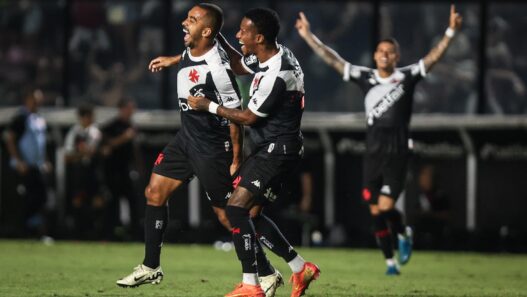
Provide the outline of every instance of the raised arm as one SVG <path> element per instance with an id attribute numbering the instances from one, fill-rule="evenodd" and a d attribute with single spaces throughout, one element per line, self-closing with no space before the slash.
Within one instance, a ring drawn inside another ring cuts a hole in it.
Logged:
<path id="1" fill-rule="evenodd" d="M 451 5 L 450 13 L 449 26 L 440 42 L 424 57 L 423 61 L 427 72 L 439 61 L 446 51 L 450 44 L 457 31 L 461 28 L 462 22 L 462 18 L 460 14 L 456 12 L 454 5 Z"/>
<path id="2" fill-rule="evenodd" d="M 346 65 L 347 61 L 342 58 L 338 53 L 320 41 L 310 30 L 310 25 L 304 13 L 300 12 L 295 26 L 299 34 L 307 43 L 319 57 L 320 57 L 329 65 L 342 75 L 344 74 L 345 63 Z"/>
<path id="3" fill-rule="evenodd" d="M 181 59 L 181 55 L 176 55 L 178 56 L 167 57 L 169 56 L 161 56 L 154 59 L 150 62 L 148 67 L 151 72 L 158 72 L 162 70 L 164 68 L 169 67 L 173 65 L 175 65 L 179 63 Z"/>
<path id="4" fill-rule="evenodd" d="M 233 72 L 237 75 L 243 75 L 250 74 L 243 66 L 241 61 L 243 57 L 243 55 L 234 48 L 225 38 L 220 32 L 217 36 L 217 39 L 221 45 L 225 50 L 226 51 L 230 61 L 230 65 Z"/>

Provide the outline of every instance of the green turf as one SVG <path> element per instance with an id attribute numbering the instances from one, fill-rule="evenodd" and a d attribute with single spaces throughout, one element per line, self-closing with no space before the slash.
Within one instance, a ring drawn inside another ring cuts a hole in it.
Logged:
<path id="1" fill-rule="evenodd" d="M 115 286 L 115 280 L 131 272 L 132 268 L 142 261 L 143 249 L 142 244 L 123 244 L 60 242 L 48 247 L 39 242 L 0 241 L 0 296 L 157 296 L 221 296 L 231 290 L 240 279 L 240 268 L 234 252 L 217 251 L 208 246 L 164 245 L 161 263 L 166 277 L 160 285 L 146 285 L 133 289 L 123 289 Z M 320 265 L 322 275 L 307 292 L 307 296 L 527 296 L 527 255 L 416 252 L 399 277 L 384 276 L 384 265 L 380 252 L 375 250 L 331 249 L 301 249 L 302 256 Z M 288 278 L 291 270 L 281 261 L 272 255 L 271 261 Z M 291 287 L 287 284 L 279 289 L 276 296 L 289 296 Z"/>

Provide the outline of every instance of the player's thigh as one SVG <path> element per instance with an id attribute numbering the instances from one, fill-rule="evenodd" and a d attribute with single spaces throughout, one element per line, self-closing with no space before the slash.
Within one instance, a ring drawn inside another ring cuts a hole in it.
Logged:
<path id="1" fill-rule="evenodd" d="M 385 196 L 392 199 L 396 201 L 399 197 L 404 188 L 406 176 L 408 158 L 407 154 L 398 154 L 389 156 L 383 169 L 383 180 L 382 185 L 379 191 L 381 196 Z"/>
<path id="2" fill-rule="evenodd" d="M 221 154 L 211 157 L 193 155 L 190 160 L 191 165 L 197 177 L 205 190 L 206 196 L 210 203 L 215 207 L 225 207 L 227 200 L 231 197 L 233 190 L 233 178 L 230 174 L 230 170 L 229 169 L 232 162 L 232 154 Z"/>
<path id="3" fill-rule="evenodd" d="M 154 173 L 152 173 L 150 177 L 149 183 L 146 189 L 146 194 L 147 198 L 153 195 L 159 195 L 165 198 L 169 196 L 173 192 L 183 184 L 183 181 L 179 180 L 180 179 L 175 179 Z"/>
<path id="4" fill-rule="evenodd" d="M 180 180 L 185 182 L 189 180 L 194 174 L 193 170 L 189 162 L 189 157 L 178 137 L 176 137 L 168 144 L 158 156 L 154 164 L 152 171 L 153 173 L 170 178 Z"/>
<path id="5" fill-rule="evenodd" d="M 299 159 L 288 160 L 270 159 L 266 159 L 256 156 L 248 159 L 241 169 L 238 177 L 239 181 L 239 186 L 242 186 L 251 192 L 254 196 L 258 205 L 265 205 L 273 202 L 278 198 L 284 183 L 297 167 L 300 161 Z"/>
<path id="6" fill-rule="evenodd" d="M 145 190 L 145 194 L 149 204 L 161 204 L 165 203 L 171 193 L 173 192 L 192 177 L 194 173 L 188 161 L 188 158 L 185 152 L 176 138 L 166 146 L 158 156 L 154 165 L 149 183 Z"/>
<path id="7" fill-rule="evenodd" d="M 384 165 L 384 160 L 382 155 L 365 154 L 363 158 L 363 187 L 361 195 L 362 195 L 362 201 L 370 205 L 377 205 L 379 195 L 379 191 L 382 184 L 383 178 L 382 173 L 382 169 Z M 373 215 L 374 210 L 371 210 Z"/>

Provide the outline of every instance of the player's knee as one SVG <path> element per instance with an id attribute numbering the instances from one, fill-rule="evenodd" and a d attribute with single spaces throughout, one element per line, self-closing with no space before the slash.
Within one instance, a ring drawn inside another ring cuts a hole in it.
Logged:
<path id="1" fill-rule="evenodd" d="M 227 230 L 232 230 L 232 226 L 231 226 L 230 222 L 227 217 L 226 212 L 221 212 L 216 213 L 218 220 Z"/>
<path id="2" fill-rule="evenodd" d="M 392 198 L 387 196 L 381 195 L 379 198 L 378 204 L 378 208 L 380 212 L 386 212 L 390 211 L 394 208 L 395 204 L 395 200 Z"/>
<path id="3" fill-rule="evenodd" d="M 145 195 L 147 202 L 148 205 L 157 206 L 162 206 L 166 202 L 166 198 L 164 194 L 160 191 L 159 187 L 158 187 L 154 185 L 150 184 L 146 187 L 145 191 Z"/>
<path id="4" fill-rule="evenodd" d="M 393 205 L 387 204 L 380 204 L 378 207 L 379 214 L 380 213 L 385 213 L 391 211 L 394 207 Z"/>
<path id="5" fill-rule="evenodd" d="M 250 218 L 253 220 L 258 220 L 260 218 L 262 210 L 262 208 L 258 206 L 255 206 L 251 208 L 249 212 Z"/>
<path id="6" fill-rule="evenodd" d="M 376 216 L 380 215 L 380 211 L 378 206 L 376 205 L 370 205 L 370 213 L 372 216 Z"/>
<path id="7" fill-rule="evenodd" d="M 253 201 L 251 192 L 250 192 L 246 189 L 242 187 L 238 187 L 234 192 L 230 198 L 228 202 L 228 206 L 232 206 L 237 207 L 244 208 L 248 210 L 251 208 Z"/>
<path id="8" fill-rule="evenodd" d="M 241 219 L 249 218 L 249 210 L 245 208 L 234 206 L 228 205 L 225 209 L 225 213 L 227 218 L 229 222 L 232 222 L 234 226 L 237 226 L 235 222 Z"/>

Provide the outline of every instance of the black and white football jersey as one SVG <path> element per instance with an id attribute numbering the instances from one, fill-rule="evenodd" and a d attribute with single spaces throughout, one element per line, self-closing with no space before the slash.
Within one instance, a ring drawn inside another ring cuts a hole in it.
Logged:
<path id="1" fill-rule="evenodd" d="M 346 81 L 355 81 L 366 94 L 364 99 L 366 120 L 368 125 L 366 139 L 367 153 L 372 154 L 403 154 L 407 152 L 411 142 L 409 139 L 409 124 L 412 112 L 413 98 L 416 83 L 422 78 L 426 76 L 426 70 L 422 59 L 419 62 L 403 68 L 397 68 L 391 76 L 384 78 L 380 77 L 377 70 L 353 65 L 346 63 L 343 78 Z"/>
<path id="2" fill-rule="evenodd" d="M 352 65 L 348 63 L 345 66 L 343 78 L 346 81 L 355 81 L 366 94 L 364 101 L 365 105 L 365 112 L 368 126 L 381 126 L 385 127 L 408 126 L 412 112 L 413 96 L 416 83 L 422 78 L 426 76 L 426 72 L 423 60 L 419 62 L 403 68 L 397 68 L 391 76 L 384 78 L 380 77 L 377 70 L 359 66 Z"/>
<path id="3" fill-rule="evenodd" d="M 201 153 L 214 155 L 223 152 L 232 150 L 232 143 L 230 137 L 229 121 L 222 117 L 206 112 L 195 111 L 188 104 L 187 99 L 189 95 L 206 97 L 212 101 L 228 108 L 238 108 L 241 104 L 239 90 L 226 53 L 218 43 L 205 54 L 199 57 L 192 56 L 189 48 L 183 52 L 181 61 L 178 65 L 177 72 L 177 89 L 178 99 L 181 115 L 181 133 L 191 147 Z"/>
<path id="4" fill-rule="evenodd" d="M 300 129 L 301 120 L 304 108 L 304 74 L 297 60 L 291 51 L 280 44 L 279 52 L 264 63 L 260 63 L 254 55 L 242 58 L 242 65 L 251 73 L 255 73 L 250 88 L 250 99 L 247 107 L 260 118 L 251 128 L 250 136 L 260 154 L 296 158 L 303 154 L 303 138 Z"/>

